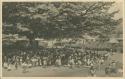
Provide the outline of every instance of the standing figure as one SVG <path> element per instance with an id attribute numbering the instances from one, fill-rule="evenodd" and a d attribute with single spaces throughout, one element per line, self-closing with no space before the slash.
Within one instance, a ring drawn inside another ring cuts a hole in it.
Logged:
<path id="1" fill-rule="evenodd" d="M 10 71 L 11 69 L 11 58 L 8 58 L 8 66 L 7 70 Z"/>
<path id="2" fill-rule="evenodd" d="M 19 62 L 19 58 L 20 57 L 16 56 L 14 62 L 15 60 L 15 69 L 18 69 Z"/>
<path id="3" fill-rule="evenodd" d="M 27 64 L 28 63 L 24 62 L 22 64 L 22 70 L 23 68 L 22 72 L 25 73 L 27 72 Z"/>
<path id="4" fill-rule="evenodd" d="M 56 60 L 55 64 L 56 62 L 56 66 L 59 66 L 57 67 L 61 66 L 62 62 L 61 64 L 61 57 L 59 56 Z"/>
<path id="5" fill-rule="evenodd" d="M 69 63 L 68 63 L 70 68 L 73 68 L 75 63 L 73 57 L 70 56 L 69 59 Z"/>
<path id="6" fill-rule="evenodd" d="M 43 57 L 43 67 L 46 68 L 47 66 L 47 57 Z"/>
<path id="7" fill-rule="evenodd" d="M 105 69 L 105 74 L 106 76 L 110 76 L 111 72 L 111 65 L 109 64 Z"/>
<path id="8" fill-rule="evenodd" d="M 90 75 L 94 77 L 96 76 L 96 68 L 93 66 L 91 66 L 90 69 Z"/>

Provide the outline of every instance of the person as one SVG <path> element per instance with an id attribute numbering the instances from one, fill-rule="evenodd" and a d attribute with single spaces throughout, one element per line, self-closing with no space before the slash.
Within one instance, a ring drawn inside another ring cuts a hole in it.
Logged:
<path id="1" fill-rule="evenodd" d="M 41 61 L 40 56 L 37 55 L 37 65 L 40 66 L 41 65 Z"/>
<path id="2" fill-rule="evenodd" d="M 104 59 L 102 55 L 101 57 L 100 62 L 101 66 L 104 62 Z"/>
<path id="3" fill-rule="evenodd" d="M 36 65 L 37 60 L 35 56 L 33 56 L 31 60 L 32 62 L 32 67 L 35 67 Z"/>
<path id="4" fill-rule="evenodd" d="M 110 55 L 111 54 L 107 52 L 104 56 L 105 60 L 109 60 Z"/>
<path id="5" fill-rule="evenodd" d="M 119 73 L 123 73 L 123 68 L 121 66 L 118 70 Z"/>
<path id="6" fill-rule="evenodd" d="M 18 62 L 15 62 L 15 68 L 17 71 L 18 67 Z"/>
<path id="7" fill-rule="evenodd" d="M 19 58 L 19 64 L 22 65 L 23 59 L 23 57 L 21 55 Z"/>
<path id="8" fill-rule="evenodd" d="M 56 60 L 55 64 L 56 62 L 56 66 L 59 66 L 57 67 L 61 66 L 61 57 L 59 56 Z"/>
<path id="9" fill-rule="evenodd" d="M 91 62 L 90 58 L 88 58 L 87 61 L 87 66 L 90 66 Z"/>
<path id="10" fill-rule="evenodd" d="M 82 64 L 81 60 L 79 59 L 77 60 L 78 66 L 79 68 Z"/>
<path id="11" fill-rule="evenodd" d="M 38 64 L 38 60 L 36 54 L 34 57 L 34 66 L 36 67 Z"/>
<path id="12" fill-rule="evenodd" d="M 9 63 L 7 70 L 10 71 L 11 71 L 11 65 Z"/>
<path id="13" fill-rule="evenodd" d="M 90 75 L 93 77 L 97 76 L 96 75 L 96 68 L 92 65 L 90 68 Z"/>
<path id="14" fill-rule="evenodd" d="M 17 55 L 15 58 L 15 69 L 17 70 L 18 69 L 18 65 L 19 61 L 18 62 L 19 58 Z"/>
<path id="15" fill-rule="evenodd" d="M 22 70 L 23 68 L 22 72 L 25 73 L 27 72 L 27 64 L 28 63 L 24 62 L 22 64 Z"/>
<path id="16" fill-rule="evenodd" d="M 6 63 L 8 63 L 8 67 L 7 70 L 10 71 L 11 71 L 11 58 L 8 58 L 8 62 Z"/>
<path id="17" fill-rule="evenodd" d="M 70 56 L 69 59 L 69 63 L 68 63 L 70 68 L 73 68 L 75 63 L 73 57 Z"/>
<path id="18" fill-rule="evenodd" d="M 47 57 L 43 57 L 43 67 L 46 68 L 47 66 Z"/>
<path id="19" fill-rule="evenodd" d="M 7 65 L 6 61 L 7 63 L 7 56 L 4 56 L 3 54 L 2 59 L 2 67 L 7 68 L 7 66 L 5 65 Z"/>
<path id="20" fill-rule="evenodd" d="M 32 68 L 32 64 L 31 61 L 28 61 L 27 66 L 28 68 Z"/>
<path id="21" fill-rule="evenodd" d="M 77 65 L 79 68 L 82 64 L 82 60 L 81 62 L 82 58 L 81 54 L 82 56 L 81 52 L 79 52 L 77 58 Z"/>
<path id="22" fill-rule="evenodd" d="M 114 59 L 111 64 L 111 73 L 116 74 L 117 73 L 116 62 Z"/>
<path id="23" fill-rule="evenodd" d="M 110 64 L 106 67 L 105 68 L 105 75 L 108 76 L 110 75 L 111 71 L 111 65 Z"/>
<path id="24" fill-rule="evenodd" d="M 87 66 L 87 58 L 88 57 L 84 56 L 83 61 L 84 65 Z"/>
<path id="25" fill-rule="evenodd" d="M 4 62 L 3 66 L 6 70 L 8 67 L 8 66 L 7 62 Z"/>

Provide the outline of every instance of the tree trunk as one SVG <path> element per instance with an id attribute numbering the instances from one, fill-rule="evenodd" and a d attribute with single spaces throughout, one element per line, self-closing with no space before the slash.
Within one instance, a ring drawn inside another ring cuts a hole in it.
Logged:
<path id="1" fill-rule="evenodd" d="M 31 50 L 32 49 L 36 49 L 38 46 L 38 41 L 37 41 L 34 39 L 30 39 L 29 42 Z"/>

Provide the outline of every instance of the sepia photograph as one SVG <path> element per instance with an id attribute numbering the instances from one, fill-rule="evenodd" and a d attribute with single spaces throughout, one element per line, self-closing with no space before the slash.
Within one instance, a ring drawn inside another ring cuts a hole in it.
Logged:
<path id="1" fill-rule="evenodd" d="M 108 1 L 110 2 L 98 1 L 91 2 L 86 2 L 2 2 L 2 76 L 5 77 L 123 77 L 123 2 Z"/>

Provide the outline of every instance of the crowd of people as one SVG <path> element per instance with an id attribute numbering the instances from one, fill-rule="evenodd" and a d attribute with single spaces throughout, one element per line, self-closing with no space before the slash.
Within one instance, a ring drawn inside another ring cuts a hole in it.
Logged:
<path id="1" fill-rule="evenodd" d="M 68 67 L 72 69 L 75 67 L 82 67 L 80 66 L 88 67 L 90 72 L 91 77 L 92 76 L 95 76 L 96 70 L 100 68 L 102 64 L 103 64 L 108 60 L 110 60 L 110 57 L 112 53 L 110 52 L 112 51 L 105 51 L 105 53 L 100 53 L 99 51 L 93 50 L 85 50 L 81 51 L 77 49 L 41 49 L 37 50 L 25 50 L 27 51 L 18 50 L 18 53 L 14 54 L 16 53 L 9 55 L 3 55 L 2 59 L 3 61 L 3 67 L 9 71 L 12 70 L 11 65 L 13 65 L 17 70 L 20 67 L 22 67 L 24 73 L 25 72 L 27 71 L 27 68 L 37 67 L 40 66 L 44 68 L 46 68 L 50 66 L 51 66 L 62 67 L 60 66 Z M 108 74 L 112 71 L 113 72 L 116 73 L 116 63 L 117 62 L 113 61 L 105 68 L 105 73 Z M 112 67 L 112 70 L 111 69 Z"/>

